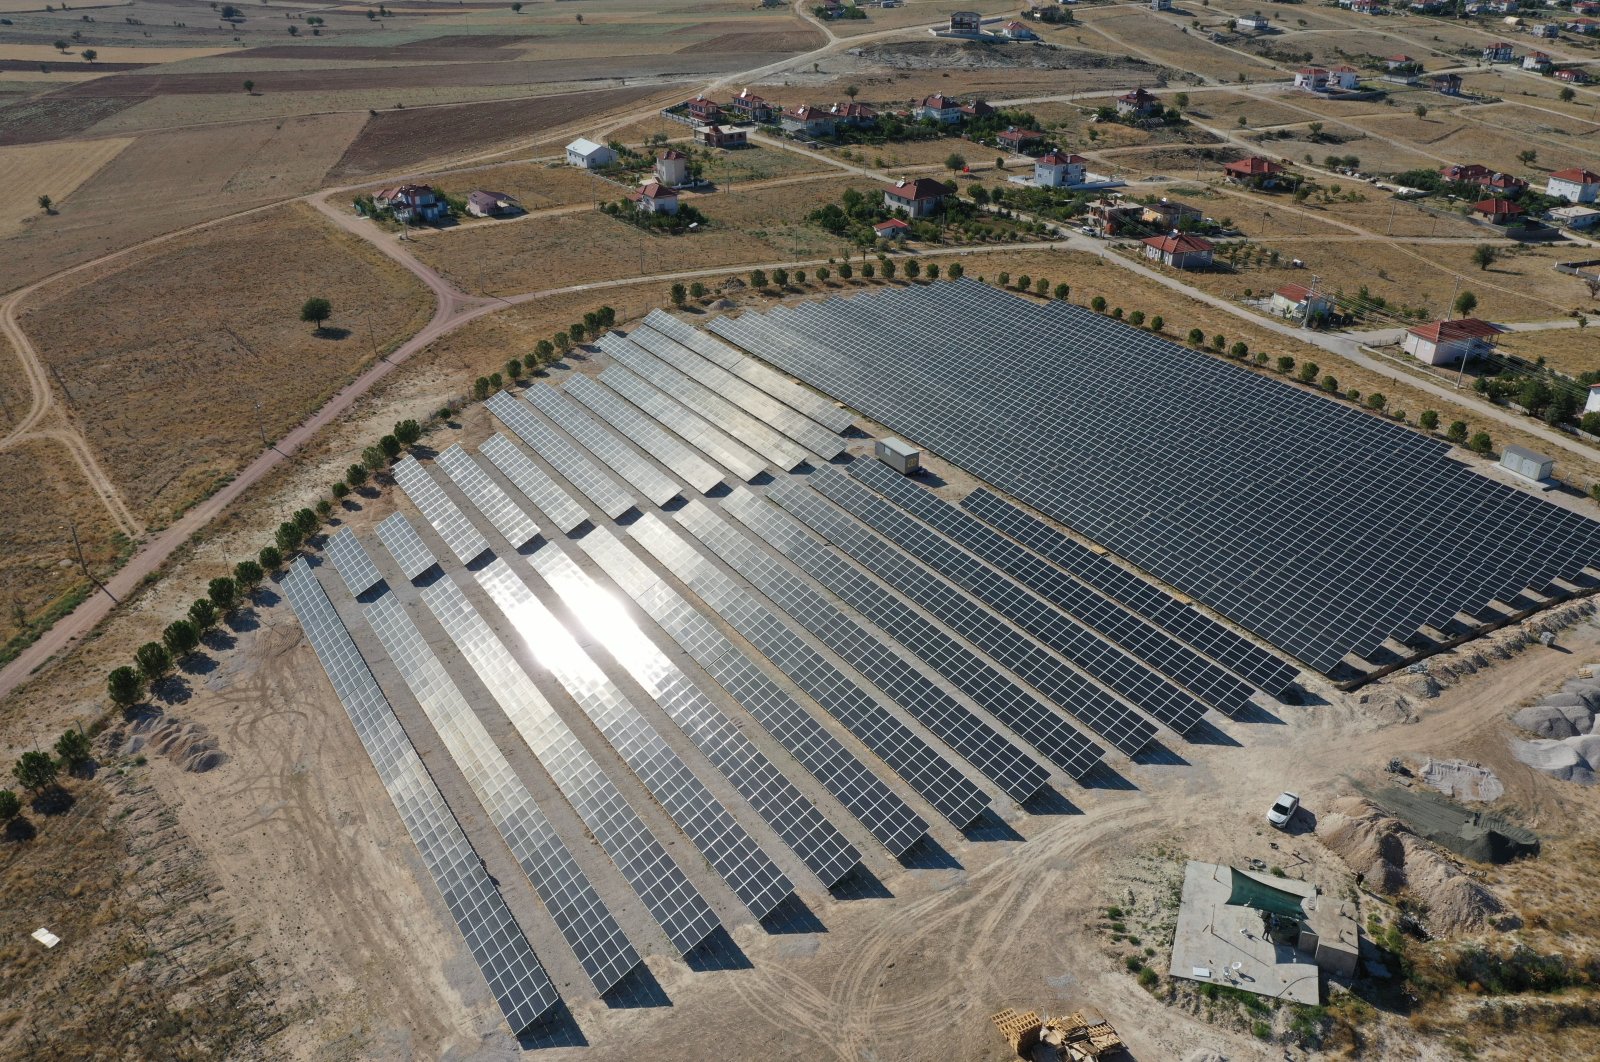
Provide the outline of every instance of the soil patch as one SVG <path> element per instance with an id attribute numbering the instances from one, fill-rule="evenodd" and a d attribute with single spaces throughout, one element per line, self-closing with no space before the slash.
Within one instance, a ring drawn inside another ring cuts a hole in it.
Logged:
<path id="1" fill-rule="evenodd" d="M 83 94 L 70 96 L 53 95 L 31 99 L 0 107 L 0 145 L 34 143 L 67 138 L 77 135 L 99 122 L 146 100 L 148 96 L 136 94 L 118 95 Z"/>
<path id="2" fill-rule="evenodd" d="M 776 31 L 727 33 L 677 49 L 673 54 L 697 54 L 706 53 L 717 54 L 751 52 L 805 52 L 821 47 L 824 41 L 821 35 L 813 31 L 797 29 Z"/>
<path id="3" fill-rule="evenodd" d="M 1151 87 L 1166 85 L 1169 69 L 1141 59 L 1051 46 L 1019 43 L 991 44 L 978 49 L 966 44 L 941 42 L 908 42 L 867 46 L 859 51 L 861 58 L 898 70 L 1008 68 L 1058 70 L 1124 70 L 1137 73 L 1142 83 Z"/>

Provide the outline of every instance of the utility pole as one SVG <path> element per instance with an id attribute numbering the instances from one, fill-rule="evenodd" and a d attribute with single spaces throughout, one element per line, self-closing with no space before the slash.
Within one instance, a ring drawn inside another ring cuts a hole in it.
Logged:
<path id="1" fill-rule="evenodd" d="M 92 582 L 97 588 L 111 598 L 114 603 L 120 603 L 116 597 L 91 572 L 88 566 L 74 522 L 69 520 L 68 526 L 79 564 L 85 578 Z"/>

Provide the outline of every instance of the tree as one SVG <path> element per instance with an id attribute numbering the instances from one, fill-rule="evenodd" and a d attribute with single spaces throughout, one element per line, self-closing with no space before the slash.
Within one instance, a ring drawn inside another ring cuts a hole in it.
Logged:
<path id="1" fill-rule="evenodd" d="M 28 790 L 38 792 L 48 788 L 55 783 L 58 769 L 56 762 L 46 752 L 31 750 L 22 754 L 13 768 L 13 776 Z"/>
<path id="2" fill-rule="evenodd" d="M 146 683 L 153 683 L 165 675 L 171 669 L 171 658 L 166 648 L 160 643 L 152 641 L 143 644 L 135 652 L 135 659 L 139 673 Z"/>
<path id="3" fill-rule="evenodd" d="M 1158 333 L 1163 331 L 1165 322 L 1163 317 L 1159 315 L 1155 315 L 1150 319 L 1149 326 L 1150 330 Z"/>
<path id="4" fill-rule="evenodd" d="M 795 284 L 801 286 L 805 285 L 808 276 L 804 270 L 796 270 L 793 279 Z"/>
<path id="5" fill-rule="evenodd" d="M 845 94 L 853 101 L 859 94 L 860 90 L 858 86 L 854 84 L 846 85 Z"/>
<path id="6" fill-rule="evenodd" d="M 1337 393 L 1339 389 L 1339 383 L 1336 377 L 1329 375 L 1322 376 L 1321 385 L 1323 390 L 1329 393 Z"/>
<path id="7" fill-rule="evenodd" d="M 581 323 L 576 323 L 568 327 L 568 333 L 573 344 L 582 344 L 588 334 L 588 329 Z"/>
<path id="8" fill-rule="evenodd" d="M 670 290 L 670 296 L 673 306 L 682 307 L 686 301 L 687 297 L 687 288 L 680 282 L 673 284 Z"/>
<path id="9" fill-rule="evenodd" d="M 953 173 L 957 173 L 964 169 L 967 165 L 967 161 L 963 155 L 957 152 L 951 152 L 944 160 L 944 165 Z"/>
<path id="10" fill-rule="evenodd" d="M 1479 266 L 1481 270 L 1485 270 L 1499 258 L 1499 249 L 1493 245 L 1485 243 L 1481 243 L 1474 246 L 1472 258 L 1475 264 Z"/>
<path id="11" fill-rule="evenodd" d="M 1570 87 L 1563 87 L 1558 94 L 1558 99 L 1562 102 L 1572 102 L 1576 95 L 1575 90 Z"/>
<path id="12" fill-rule="evenodd" d="M 935 280 L 939 279 L 941 267 L 938 263 L 930 263 L 927 268 L 926 275 L 931 280 Z"/>
<path id="13" fill-rule="evenodd" d="M 540 340 L 535 347 L 535 355 L 541 364 L 545 363 L 552 359 L 555 353 L 554 344 L 549 340 Z"/>
<path id="14" fill-rule="evenodd" d="M 1492 452 L 1493 446 L 1492 439 L 1488 433 L 1480 431 L 1472 435 L 1467 442 L 1467 447 L 1477 453 L 1486 455 Z"/>
<path id="15" fill-rule="evenodd" d="M 192 602 L 188 611 L 189 620 L 194 624 L 197 630 L 203 633 L 215 626 L 218 616 L 215 604 L 208 598 L 200 598 Z"/>
<path id="16" fill-rule="evenodd" d="M 1136 327 L 1140 327 L 1144 324 L 1146 317 L 1145 313 L 1141 310 L 1134 310 L 1128 316 L 1129 323 Z"/>
<path id="17" fill-rule="evenodd" d="M 905 271 L 908 278 L 915 279 L 919 277 L 921 272 L 921 267 L 919 261 L 913 258 L 908 260 L 905 265 Z"/>
<path id="18" fill-rule="evenodd" d="M 765 290 L 769 285 L 768 277 L 765 271 L 761 269 L 754 269 L 749 276 L 750 285 L 759 290 Z"/>
<path id="19" fill-rule="evenodd" d="M 838 269 L 839 275 L 843 280 L 850 280 L 853 276 L 853 266 L 848 260 L 839 265 Z M 865 268 L 871 268 L 870 265 Z"/>
<path id="20" fill-rule="evenodd" d="M 1439 421 L 1439 416 L 1438 412 L 1430 409 L 1423 411 L 1419 418 L 1419 425 L 1425 430 L 1432 431 L 1437 428 Z"/>
<path id="21" fill-rule="evenodd" d="M 353 488 L 358 488 L 364 484 L 369 476 L 369 472 L 363 464 L 355 463 L 347 467 L 345 479 Z"/>
<path id="22" fill-rule="evenodd" d="M 53 208 L 53 200 L 51 196 L 44 194 L 37 196 L 37 201 L 40 207 L 45 211 L 47 215 L 53 215 L 55 212 Z"/>
<path id="23" fill-rule="evenodd" d="M 1428 112 L 1428 109 L 1425 105 L 1419 104 L 1414 109 L 1415 116 L 1419 118 L 1425 118 Z"/>
<path id="24" fill-rule="evenodd" d="M 320 522 L 315 512 L 309 508 L 303 508 L 296 511 L 292 517 L 293 522 L 303 536 L 310 536 L 318 529 Z"/>
<path id="25" fill-rule="evenodd" d="M 960 280 L 964 275 L 964 268 L 960 262 L 950 264 L 947 275 L 950 280 Z"/>
<path id="26" fill-rule="evenodd" d="M 1387 403 L 1386 396 L 1381 393 L 1375 392 L 1367 397 L 1366 404 L 1368 408 L 1379 411 L 1383 410 Z"/>
<path id="27" fill-rule="evenodd" d="M 876 274 L 876 268 L 871 262 L 862 264 L 862 274 L 865 279 L 872 279 Z"/>
<path id="28" fill-rule="evenodd" d="M 122 666 L 111 671 L 107 678 L 107 694 L 112 702 L 120 706 L 128 706 L 137 702 L 141 691 L 138 674 L 132 667 Z"/>
<path id="29" fill-rule="evenodd" d="M 243 82 L 243 90 L 248 94 L 253 94 L 255 85 L 253 80 L 248 79 Z"/>
<path id="30" fill-rule="evenodd" d="M 275 541 L 278 548 L 286 554 L 294 552 L 303 541 L 303 535 L 293 523 L 287 521 L 280 524 L 275 533 Z"/>
<path id="31" fill-rule="evenodd" d="M 521 377 L 523 366 L 520 359 L 514 357 L 507 360 L 504 367 L 506 378 L 513 382 Z M 399 441 L 406 442 L 403 439 Z M 398 431 L 396 435 L 398 438 Z"/>
<path id="32" fill-rule="evenodd" d="M 22 811 L 22 803 L 13 790 L 0 790 L 0 821 L 10 822 Z"/>
<path id="33" fill-rule="evenodd" d="M 1310 135 L 1309 139 L 1313 142 L 1319 142 L 1324 126 L 1322 122 L 1318 121 L 1313 121 L 1308 124 L 1308 128 Z"/>
<path id="34" fill-rule="evenodd" d="M 408 447 L 416 444 L 420 439 L 422 432 L 420 424 L 414 419 L 406 419 L 395 423 L 393 435 L 399 442 Z M 519 373 L 521 365 L 515 358 L 507 366 L 516 365 Z M 514 371 L 511 375 L 518 375 Z"/>
<path id="35" fill-rule="evenodd" d="M 274 571 L 280 568 L 284 562 L 283 553 L 277 545 L 270 545 L 262 548 L 258 554 L 258 562 L 263 571 Z"/>
<path id="36" fill-rule="evenodd" d="M 1297 377 L 1301 382 L 1309 384 L 1314 383 L 1320 372 L 1320 367 L 1314 362 L 1301 363 L 1297 373 Z"/>
<path id="37" fill-rule="evenodd" d="M 831 272 L 827 266 L 819 266 L 816 271 L 816 278 L 819 283 L 826 284 L 831 276 Z"/>
<path id="38" fill-rule="evenodd" d="M 58 39 L 53 42 L 53 45 L 58 52 L 65 53 L 70 46 L 68 41 L 63 39 Z"/>
<path id="39" fill-rule="evenodd" d="M 320 519 L 325 521 L 331 516 L 332 510 L 332 504 L 327 498 L 321 498 L 315 504 L 315 512 Z"/>
<path id="40" fill-rule="evenodd" d="M 164 645 L 175 659 L 182 658 L 195 649 L 199 643 L 199 633 L 192 622 L 186 619 L 180 619 L 170 624 L 164 629 L 162 637 Z"/>
<path id="41" fill-rule="evenodd" d="M 968 189 L 968 193 L 973 202 L 981 207 L 986 205 L 992 200 L 988 190 L 983 184 L 974 184 Z"/>
<path id="42" fill-rule="evenodd" d="M 558 331 L 553 338 L 554 344 L 557 350 L 563 355 L 570 351 L 573 343 L 572 337 L 565 331 Z"/>
<path id="43" fill-rule="evenodd" d="M 896 265 L 894 261 L 886 258 L 881 261 L 882 272 L 885 279 L 893 280 L 896 274 Z"/>
<path id="44" fill-rule="evenodd" d="M 787 269 L 781 267 L 774 270 L 771 277 L 772 282 L 780 291 L 787 288 L 790 277 Z"/>
<path id="45" fill-rule="evenodd" d="M 241 593 L 248 593 L 259 585 L 264 575 L 263 566 L 255 560 L 245 559 L 235 564 L 233 571 L 233 578 Z"/>
<path id="46" fill-rule="evenodd" d="M 79 768 L 90 760 L 92 753 L 90 738 L 79 729 L 68 729 L 58 738 L 54 746 L 54 750 L 62 763 L 71 771 Z"/>
<path id="47" fill-rule="evenodd" d="M 1468 289 L 1459 293 L 1453 304 L 1455 313 L 1464 316 L 1470 314 L 1478 304 L 1478 300 L 1475 294 Z"/>
<path id="48" fill-rule="evenodd" d="M 331 303 L 328 299 L 320 297 L 313 297 L 307 299 L 302 306 L 300 316 L 301 321 L 313 324 L 315 333 L 320 333 L 323 329 L 323 325 L 331 316 Z"/>
<path id="49" fill-rule="evenodd" d="M 1446 431 L 1446 436 L 1450 441 L 1458 443 L 1465 442 L 1468 436 L 1468 428 L 1466 423 L 1460 420 L 1451 422 Z"/>
<path id="50" fill-rule="evenodd" d="M 1035 293 L 1041 297 L 1045 295 L 1049 289 L 1050 284 L 1046 278 L 1041 277 L 1036 279 L 1034 286 Z"/>
<path id="51" fill-rule="evenodd" d="M 1278 357 L 1276 363 L 1277 373 L 1285 375 L 1293 371 L 1296 361 L 1292 356 L 1284 355 Z"/>
<path id="52" fill-rule="evenodd" d="M 1070 295 L 1070 285 L 1063 282 L 1055 284 L 1053 293 L 1054 297 L 1057 301 L 1065 301 Z"/>
<path id="53" fill-rule="evenodd" d="M 98 52 L 94 48 L 85 49 L 81 52 L 82 58 L 88 63 L 92 64 L 98 59 Z"/>
<path id="54" fill-rule="evenodd" d="M 1533 149 L 1525 149 L 1518 152 L 1516 156 L 1521 163 L 1526 166 L 1530 166 L 1537 160 L 1538 152 Z"/>
<path id="55" fill-rule="evenodd" d="M 1026 292 L 1032 287 L 1032 277 L 1026 274 L 1022 274 L 1017 277 L 1016 284 L 1017 290 L 1021 292 Z"/>
<path id="56" fill-rule="evenodd" d="M 1003 271 L 997 275 L 997 283 L 1004 288 L 1010 285 L 1011 279 L 1009 272 Z"/>
<path id="57" fill-rule="evenodd" d="M 1205 339 L 1204 333 L 1199 327 L 1189 329 L 1187 336 L 1187 342 L 1192 345 L 1199 346 L 1203 344 Z M 1097 296 L 1096 299 L 1103 307 L 1104 300 Z"/>
<path id="58" fill-rule="evenodd" d="M 1212 335 L 1211 344 L 1214 349 L 1220 352 L 1226 347 L 1226 339 L 1224 335 L 1220 334 Z"/>
<path id="59" fill-rule="evenodd" d="M 699 281 L 695 281 L 690 283 L 689 294 L 691 298 L 699 299 L 704 297 L 706 293 L 706 289 L 704 283 Z M 821 270 L 819 270 L 819 278 L 821 275 Z"/>
<path id="60" fill-rule="evenodd" d="M 520 13 L 523 8 L 523 3 L 519 2 L 515 2 L 510 5 L 511 10 L 515 13 Z"/>
<path id="61" fill-rule="evenodd" d="M 1174 98 L 1174 103 L 1177 108 L 1181 109 L 1185 109 L 1189 106 L 1190 98 L 1188 92 L 1178 92 Z"/>
<path id="62" fill-rule="evenodd" d="M 388 458 L 380 446 L 373 445 L 362 449 L 362 464 L 371 472 L 376 472 L 387 464 Z"/>

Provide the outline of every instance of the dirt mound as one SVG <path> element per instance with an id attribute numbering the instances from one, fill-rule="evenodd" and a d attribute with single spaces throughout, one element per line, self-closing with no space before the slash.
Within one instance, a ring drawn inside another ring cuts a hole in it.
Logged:
<path id="1" fill-rule="evenodd" d="M 937 41 L 883 44 L 867 46 L 856 52 L 861 58 L 892 69 L 922 70 L 962 68 L 967 69 L 1124 70 L 1137 74 L 1147 87 L 1165 86 L 1169 71 L 1165 68 L 1138 58 L 1026 43 L 987 43 L 978 47 L 965 43 Z"/>
<path id="2" fill-rule="evenodd" d="M 1365 799 L 1349 796 L 1334 803 L 1319 821 L 1315 832 L 1324 845 L 1340 856 L 1353 871 L 1364 875 L 1368 885 L 1387 895 L 1408 894 L 1426 909 L 1424 921 L 1431 935 L 1446 936 L 1482 931 L 1506 907 L 1494 893 L 1457 869 L 1448 859 L 1399 821 Z"/>
<path id="3" fill-rule="evenodd" d="M 1540 703 L 1520 710 L 1511 718 L 1516 725 L 1540 739 L 1531 741 L 1512 740 L 1512 751 L 1519 761 L 1553 777 L 1591 786 L 1600 778 L 1600 728 L 1597 724 L 1597 715 L 1600 711 L 1600 678 L 1589 677 L 1570 681 L 1558 692 L 1544 698 Z"/>
<path id="4" fill-rule="evenodd" d="M 127 729 L 111 734 L 112 746 L 119 755 L 132 756 L 142 753 L 163 755 L 190 773 L 205 773 L 227 762 L 227 755 L 221 751 L 215 738 L 204 725 L 156 713 L 150 713 L 133 719 Z"/>

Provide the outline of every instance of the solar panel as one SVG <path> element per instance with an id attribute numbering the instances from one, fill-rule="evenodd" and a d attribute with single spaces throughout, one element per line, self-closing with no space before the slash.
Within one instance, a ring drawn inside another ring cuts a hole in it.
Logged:
<path id="1" fill-rule="evenodd" d="M 448 751 L 524 872 L 596 990 L 605 994 L 642 961 L 584 873 L 535 802 L 508 761 L 393 594 L 386 592 L 365 607 L 367 619 Z"/>
<path id="2" fill-rule="evenodd" d="M 1245 708 L 1253 693 L 1250 687 L 1131 611 L 1105 597 L 1002 536 L 973 517 L 877 461 L 857 461 L 850 468 L 851 475 L 1062 610 L 1066 614 L 1177 683 L 1202 702 L 1230 714 Z"/>
<path id="3" fill-rule="evenodd" d="M 427 470 L 411 456 L 407 456 L 393 467 L 392 473 L 396 482 L 464 565 L 489 549 L 488 541 L 438 485 Z"/>
<path id="4" fill-rule="evenodd" d="M 413 581 L 436 563 L 436 559 L 409 521 L 402 513 L 396 512 L 378 524 L 375 530 L 379 539 L 394 558 L 407 578 Z"/>
<path id="5" fill-rule="evenodd" d="M 538 418 L 527 404 L 502 390 L 485 402 L 486 407 L 514 433 L 608 516 L 615 519 L 634 507 L 634 499 L 603 471 L 563 436 Z"/>
<path id="6" fill-rule="evenodd" d="M 707 545 L 710 549 L 886 695 L 1019 803 L 1028 800 L 1047 784 L 1048 771 L 916 669 L 877 636 L 853 620 L 700 502 L 695 502 L 676 515 L 676 521 Z"/>
<path id="7" fill-rule="evenodd" d="M 961 502 L 964 508 L 1043 557 L 1139 613 L 1275 697 L 1282 697 L 1298 679 L 1297 669 L 1189 605 L 985 489 L 979 487 Z"/>
<path id="8" fill-rule="evenodd" d="M 1104 750 L 1059 717 L 1017 684 L 866 574 L 812 537 L 789 515 L 741 488 L 724 500 L 722 506 L 841 599 L 895 639 L 1076 780 L 1082 778 L 1103 760 Z"/>
<path id="9" fill-rule="evenodd" d="M 1138 707 L 1182 734 L 1192 729 L 1203 718 L 1206 707 L 1137 660 L 944 539 L 930 529 L 833 469 L 821 469 L 809 479 L 819 491 L 936 571 L 969 592 L 1009 620 Z"/>
<path id="10" fill-rule="evenodd" d="M 806 462 L 810 457 L 803 448 L 770 426 L 751 416 L 702 385 L 615 333 L 609 333 L 598 342 L 600 349 L 639 376 L 720 427 L 782 469 L 791 470 Z"/>
<path id="11" fill-rule="evenodd" d="M 548 384 L 540 383 L 526 391 L 526 399 L 652 502 L 663 506 L 681 493 L 679 486 L 588 412 Z"/>
<path id="12" fill-rule="evenodd" d="M 860 863 L 860 853 L 738 728 L 697 685 L 652 642 L 614 596 L 603 589 L 560 550 L 548 547 L 534 554 L 532 564 L 589 634 L 611 654 L 725 777 L 827 887 L 836 883 Z"/>
<path id="13" fill-rule="evenodd" d="M 1138 753 L 1155 737 L 1155 727 L 1128 707 L 1029 640 L 973 598 L 932 573 L 897 548 L 827 504 L 816 492 L 798 483 L 782 483 L 769 496 L 863 566 L 1053 702 L 1130 757 Z"/>
<path id="14" fill-rule="evenodd" d="M 415 750 L 307 562 L 302 558 L 294 563 L 280 584 L 364 747 L 513 1032 L 519 1034 L 559 1004 L 559 996 L 462 829 Z"/>
<path id="15" fill-rule="evenodd" d="M 665 465 L 700 493 L 709 492 L 723 483 L 723 474 L 689 447 L 660 427 L 658 423 L 588 376 L 573 375 L 564 386 L 564 393 L 581 402 L 608 424 Z"/>
<path id="16" fill-rule="evenodd" d="M 499 534 L 514 548 L 520 548 L 540 534 L 538 526 L 507 493 L 484 472 L 471 455 L 458 445 L 454 445 L 437 455 L 435 462 L 478 510 L 486 516 Z"/>
<path id="17" fill-rule="evenodd" d="M 490 460 L 511 483 L 530 500 L 537 510 L 563 533 L 570 533 L 589 519 L 586 511 L 541 468 L 506 436 L 497 433 L 480 446 L 479 452 Z"/>
<path id="18" fill-rule="evenodd" d="M 326 539 L 326 552 L 331 559 L 352 596 L 358 597 L 383 580 L 382 576 L 354 535 L 348 528 L 342 528 Z"/>
<path id="19" fill-rule="evenodd" d="M 696 552 L 653 513 L 630 526 L 628 532 L 733 627 L 959 829 L 983 813 L 989 801 L 986 794 L 795 633 L 775 614 Z"/>
<path id="20" fill-rule="evenodd" d="M 839 435 L 804 416 L 729 371 L 702 357 L 678 342 L 647 327 L 641 327 L 630 333 L 629 340 L 713 392 L 786 435 L 812 453 L 828 460 L 843 452 L 845 447 Z"/>
<path id="21" fill-rule="evenodd" d="M 681 954 L 686 954 L 720 926 L 720 921 L 634 810 L 453 581 L 442 577 L 423 589 L 422 598 L 537 759 Z"/>
<path id="22" fill-rule="evenodd" d="M 855 417 L 825 397 L 791 380 L 718 339 L 656 308 L 644 319 L 645 325 L 685 346 L 764 391 L 812 420 L 837 433 L 843 433 L 853 426 Z"/>
<path id="23" fill-rule="evenodd" d="M 838 741 L 703 614 L 603 528 L 598 528 L 577 543 L 623 590 L 829 792 L 893 855 L 902 855 L 927 833 L 927 823 Z"/>
<path id="24" fill-rule="evenodd" d="M 765 460 L 677 401 L 619 365 L 607 366 L 599 376 L 599 381 L 669 428 L 744 481 L 752 480 L 765 473 Z"/>
<path id="25" fill-rule="evenodd" d="M 613 749 L 740 899 L 758 918 L 767 915 L 794 892 L 792 883 L 597 664 L 501 558 L 476 573 L 477 580 L 512 624 L 540 665 L 553 675 L 608 741 Z"/>

